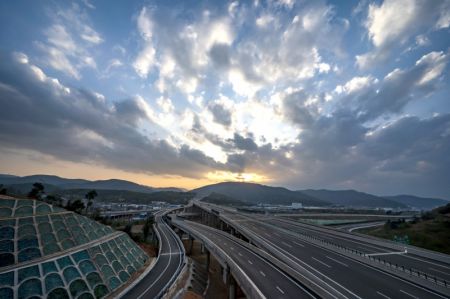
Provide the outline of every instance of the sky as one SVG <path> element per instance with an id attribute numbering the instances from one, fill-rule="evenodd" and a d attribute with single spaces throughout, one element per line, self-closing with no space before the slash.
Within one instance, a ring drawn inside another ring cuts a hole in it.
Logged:
<path id="1" fill-rule="evenodd" d="M 0 1 L 0 172 L 18 175 L 51 174 L 73 178 L 99 179 L 116 178 L 153 186 L 175 186 L 189 189 L 220 181 L 246 181 L 299 189 L 355 189 L 381 195 L 412 194 L 450 199 L 450 82 L 449 77 L 450 41 L 450 0 L 318 1 L 287 0 L 255 1 L 19 1 Z"/>

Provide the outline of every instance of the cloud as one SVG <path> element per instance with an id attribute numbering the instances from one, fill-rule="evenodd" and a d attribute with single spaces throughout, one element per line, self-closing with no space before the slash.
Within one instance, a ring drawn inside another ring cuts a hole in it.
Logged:
<path id="1" fill-rule="evenodd" d="M 90 52 L 89 47 L 103 43 L 103 37 L 89 25 L 90 21 L 88 16 L 81 9 L 78 5 L 74 4 L 68 10 L 61 10 L 55 13 L 52 17 L 52 25 L 43 31 L 47 41 L 40 41 L 34 42 L 44 55 L 44 62 L 53 68 L 65 74 L 78 80 L 81 78 L 80 70 L 86 67 L 96 69 L 96 63 Z"/>
<path id="2" fill-rule="evenodd" d="M 438 78 L 442 73 L 449 60 L 449 54 L 441 52 L 430 52 L 418 60 L 414 66 L 404 70 L 396 69 L 391 72 L 378 84 L 373 84 L 370 88 L 366 88 L 343 99 L 344 103 L 352 102 L 357 108 L 358 112 L 363 119 L 373 119 L 385 113 L 398 113 L 410 102 L 418 98 L 425 97 L 437 89 Z"/>
<path id="3" fill-rule="evenodd" d="M 232 115 L 231 111 L 227 108 L 223 102 L 217 101 L 216 101 L 208 103 L 208 108 L 209 110 L 212 114 L 215 122 L 221 124 L 226 127 L 230 126 L 232 122 Z"/>
<path id="4" fill-rule="evenodd" d="M 234 138 L 231 140 L 236 147 L 237 148 L 241 150 L 250 151 L 254 151 L 258 149 L 258 147 L 254 141 L 251 137 L 244 137 L 236 133 L 234 134 Z"/>
<path id="5" fill-rule="evenodd" d="M 414 35 L 425 27 L 439 29 L 446 28 L 449 26 L 448 17 L 448 11 L 449 5 L 448 1 L 442 0 L 431 1 L 411 0 L 385 0 L 379 5 L 374 3 L 369 5 L 366 25 L 368 36 L 374 47 L 374 50 L 361 55 L 356 56 L 357 65 L 362 69 L 366 69 L 377 63 L 385 61 L 398 46 L 403 45 Z"/>
<path id="6" fill-rule="evenodd" d="M 137 97 L 112 104 L 106 101 L 102 96 L 86 90 L 65 86 L 56 79 L 48 76 L 40 69 L 31 63 L 24 54 L 18 53 L 13 57 L 3 54 L 0 64 L 0 103 L 2 107 L 0 114 L 0 142 L 3 148 L 17 148 L 37 151 L 67 161 L 91 163 L 99 163 L 103 165 L 128 171 L 156 174 L 174 174 L 200 178 L 204 173 L 213 169 L 223 169 L 224 166 L 205 156 L 202 152 L 183 145 L 178 148 L 161 139 L 149 137 L 141 132 L 139 122 L 146 122 L 157 129 L 148 117 L 146 103 Z"/>

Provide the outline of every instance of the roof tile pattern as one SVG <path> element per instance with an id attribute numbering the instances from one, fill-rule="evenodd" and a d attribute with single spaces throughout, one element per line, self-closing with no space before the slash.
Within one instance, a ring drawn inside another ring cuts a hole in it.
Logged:
<path id="1" fill-rule="evenodd" d="M 124 233 L 118 233 L 109 227 L 100 224 L 87 218 L 35 200 L 15 199 L 6 199 L 0 198 L 0 298 L 10 299 L 41 298 L 102 298 L 129 280 L 132 274 L 142 267 L 149 257 Z"/>

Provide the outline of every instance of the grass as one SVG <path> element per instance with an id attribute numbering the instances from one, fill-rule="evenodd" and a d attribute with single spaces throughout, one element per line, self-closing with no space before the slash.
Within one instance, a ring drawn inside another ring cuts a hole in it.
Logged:
<path id="1" fill-rule="evenodd" d="M 450 217 L 447 215 L 437 214 L 431 219 L 419 219 L 416 223 L 398 222 L 391 222 L 381 227 L 361 229 L 358 232 L 390 240 L 394 240 L 395 236 L 399 237 L 403 237 L 407 236 L 409 240 L 409 244 L 423 248 L 448 254 L 450 254 Z"/>

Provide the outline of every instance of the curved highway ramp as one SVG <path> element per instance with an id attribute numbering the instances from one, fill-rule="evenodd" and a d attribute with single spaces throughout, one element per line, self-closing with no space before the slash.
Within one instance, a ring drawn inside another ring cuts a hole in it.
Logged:
<path id="1" fill-rule="evenodd" d="M 154 227 L 158 236 L 160 246 L 156 263 L 139 279 L 137 283 L 131 286 L 124 294 L 118 297 L 129 299 L 146 299 L 161 298 L 175 280 L 183 267 L 185 263 L 185 250 L 179 238 L 164 220 L 163 216 L 168 212 L 165 212 L 155 215 L 155 221 L 156 223 Z"/>
<path id="2" fill-rule="evenodd" d="M 230 294 L 228 298 L 234 298 L 235 287 L 233 283 L 237 282 L 247 297 L 248 298 L 319 298 L 306 288 L 294 280 L 265 258 L 259 254 L 256 248 L 224 232 L 204 225 L 189 221 L 172 220 L 172 224 L 179 228 L 204 244 L 208 251 L 213 254 L 222 266 L 225 274 Z"/>

